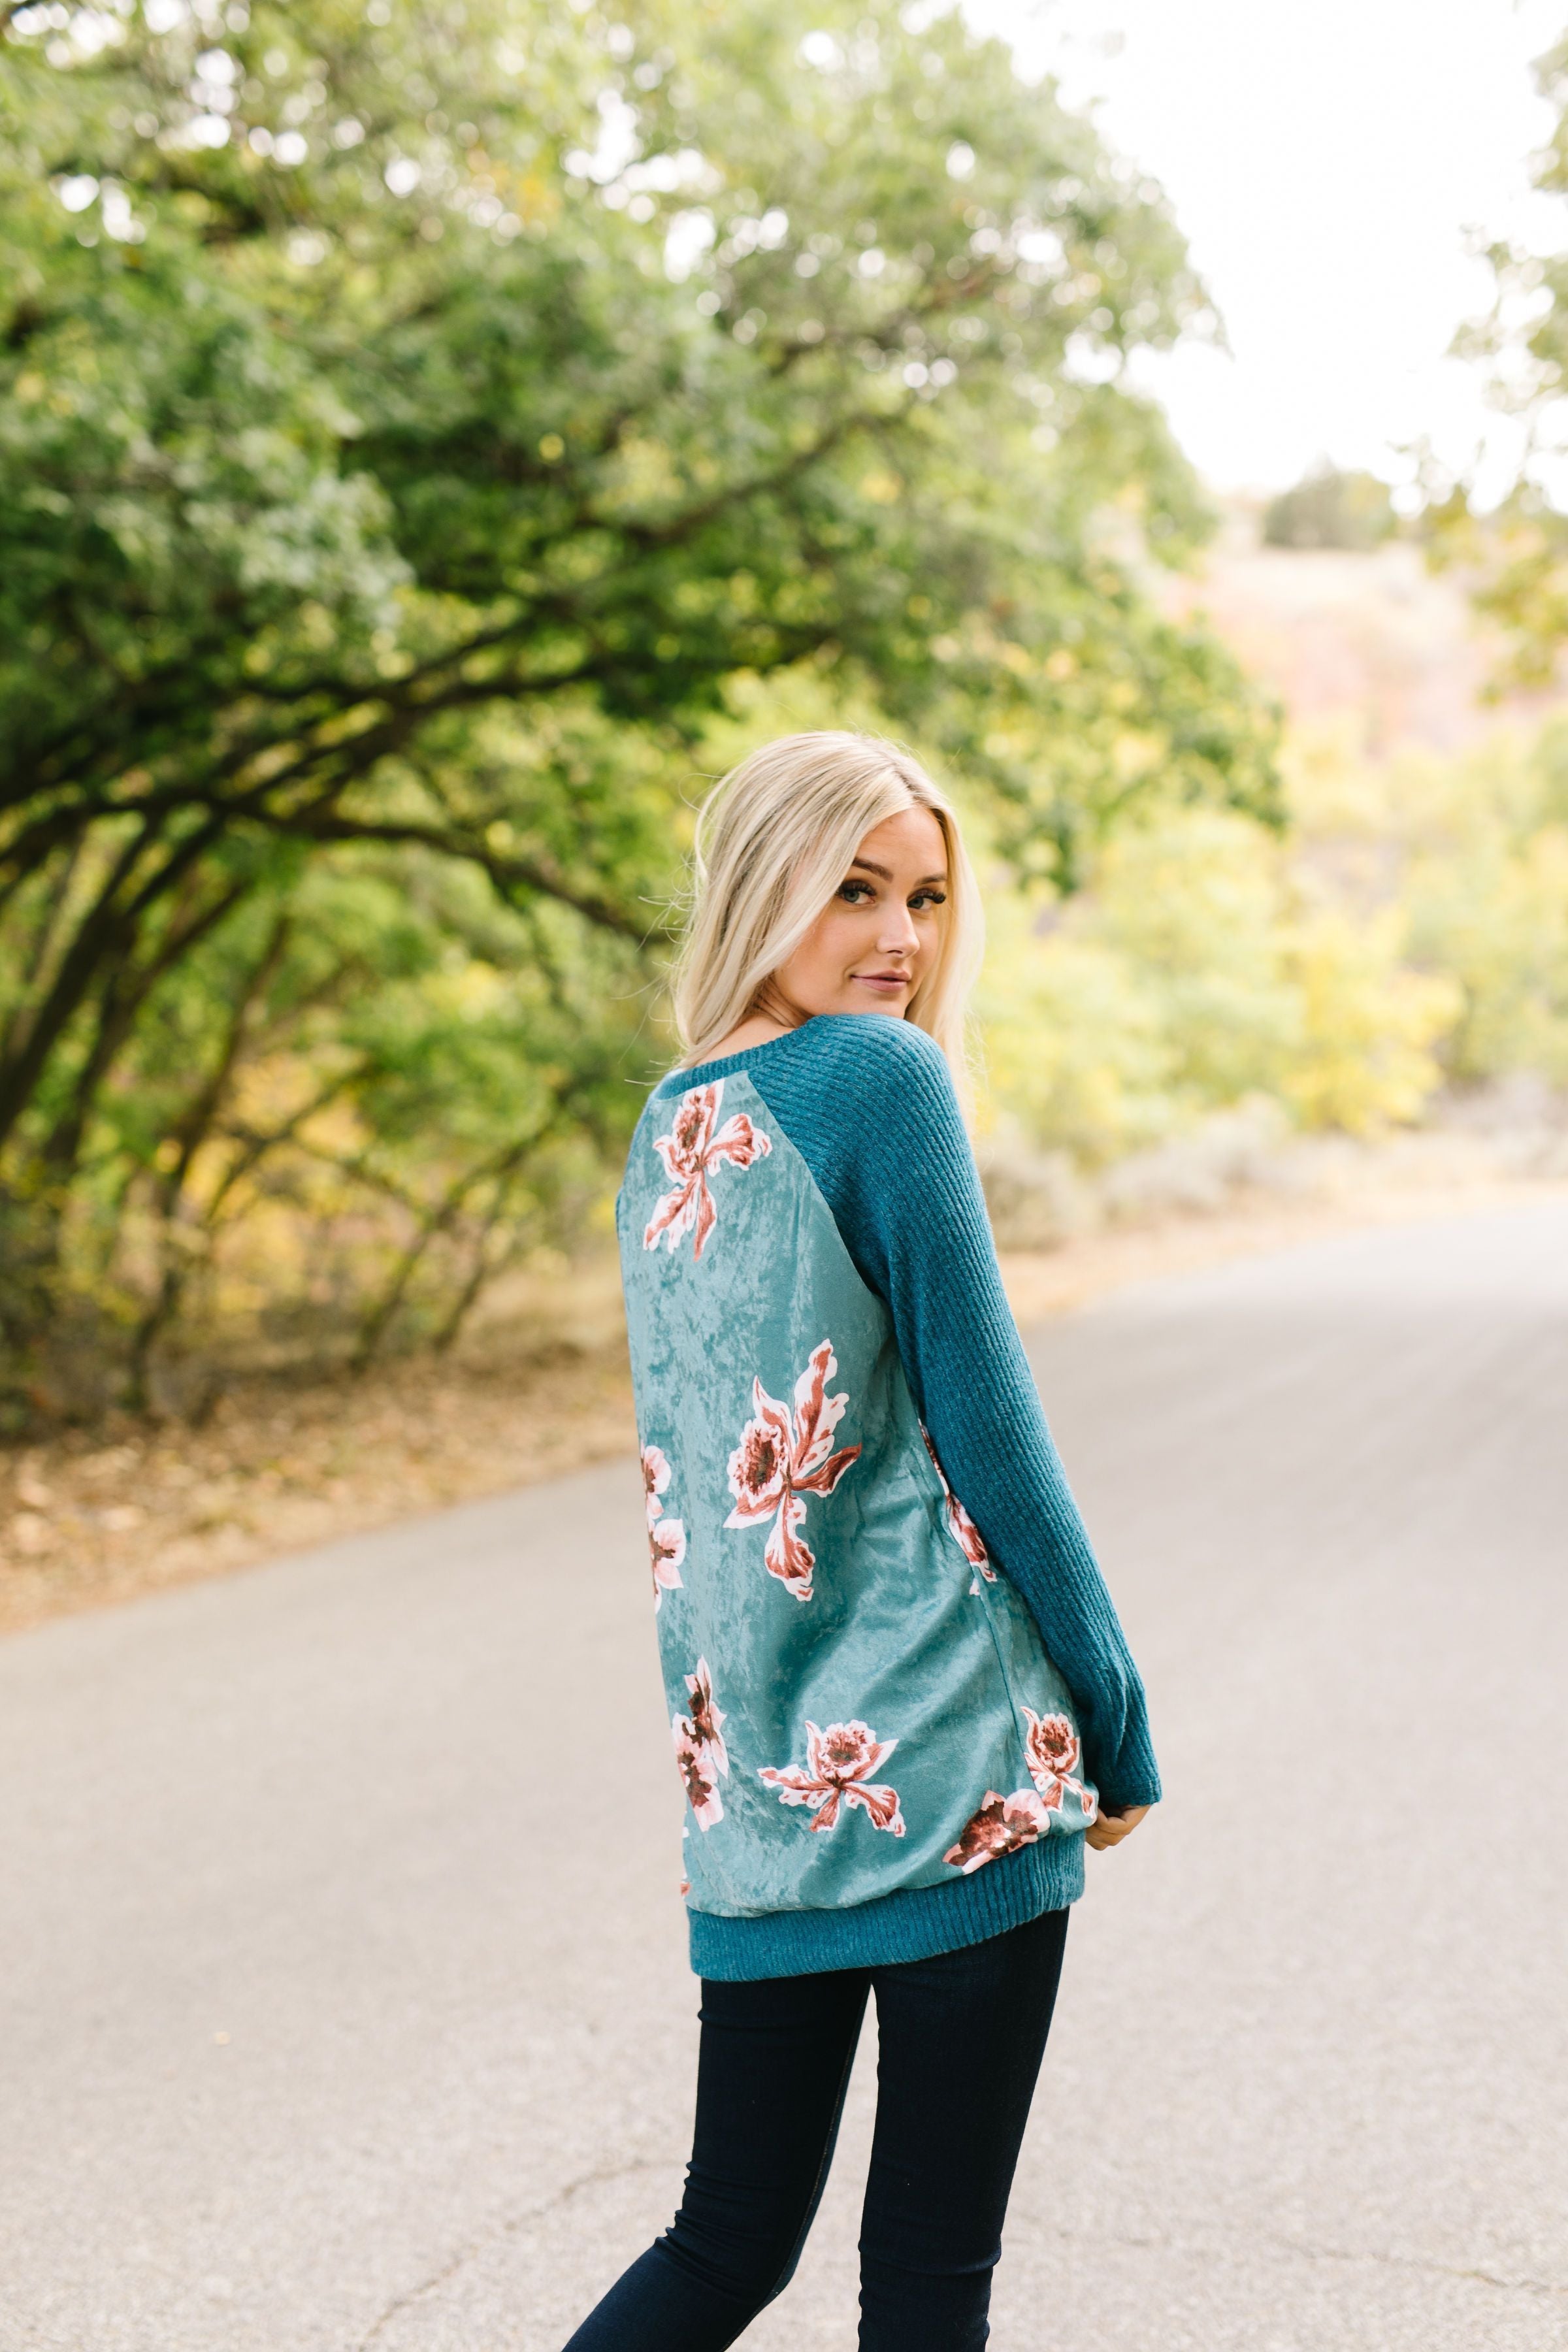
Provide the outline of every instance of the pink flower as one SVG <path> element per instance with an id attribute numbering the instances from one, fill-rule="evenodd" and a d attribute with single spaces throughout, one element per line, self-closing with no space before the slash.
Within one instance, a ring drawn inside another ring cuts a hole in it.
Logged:
<path id="1" fill-rule="evenodd" d="M 723 1161 L 743 1171 L 771 1150 L 771 1139 L 743 1113 L 736 1113 L 715 1133 L 724 1080 L 688 1091 L 679 1099 L 670 1132 L 652 1140 L 674 1189 L 661 1197 L 645 1231 L 644 1248 L 656 1249 L 662 1236 L 671 1255 L 687 1232 L 694 1229 L 693 1259 L 699 1258 L 717 1220 L 708 1178 Z"/>
<path id="2" fill-rule="evenodd" d="M 640 1457 L 645 1491 L 647 1514 L 650 1523 L 661 1516 L 663 1507 L 660 1498 L 668 1488 L 671 1475 L 671 1469 L 668 1458 L 658 1446 L 642 1446 Z"/>
<path id="3" fill-rule="evenodd" d="M 1052 1814 L 1059 1812 L 1068 1791 L 1077 1798 L 1087 1821 L 1093 1822 L 1098 1809 L 1094 1793 L 1070 1774 L 1081 1753 L 1079 1737 L 1068 1717 L 1059 1714 L 1038 1717 L 1026 1706 L 1022 1710 L 1027 1720 L 1026 1759 L 1034 1786 L 1005 1797 L 992 1790 L 943 1859 L 967 1874 L 986 1863 L 1031 1843 L 1048 1832 Z"/>
<path id="4" fill-rule="evenodd" d="M 967 1875 L 985 1864 L 1037 1840 L 1048 1829 L 1049 1811 L 1033 1788 L 1005 1798 L 995 1790 L 987 1791 L 982 1806 L 966 1825 L 958 1842 L 945 1854 L 943 1859 Z"/>
<path id="5" fill-rule="evenodd" d="M 717 1770 L 707 1745 L 695 1738 L 688 1719 L 677 1715 L 672 1725 L 676 1758 L 689 1803 L 700 1826 L 705 1832 L 723 1819 L 723 1809 L 717 1787 Z"/>
<path id="6" fill-rule="evenodd" d="M 694 1738 L 708 1748 L 720 1772 L 728 1775 L 729 1760 L 721 1730 L 726 1716 L 715 1702 L 710 1672 L 706 1660 L 700 1658 L 695 1674 L 685 1677 L 690 1699 L 689 1720 Z"/>
<path id="7" fill-rule="evenodd" d="M 724 1818 L 723 1808 L 718 1790 L 718 1778 L 729 1773 L 729 1759 L 721 1731 L 725 1717 L 715 1702 L 710 1667 L 705 1659 L 700 1658 L 695 1674 L 684 1677 L 690 1698 L 690 1713 L 672 1718 L 672 1733 L 677 1760 L 688 1799 L 699 1824 L 704 1832 Z"/>
<path id="8" fill-rule="evenodd" d="M 1026 1705 L 1022 1710 L 1028 1726 L 1026 1740 L 1026 1759 L 1033 1782 L 1042 1795 L 1058 1790 L 1079 1755 L 1079 1738 L 1068 1717 L 1058 1715 L 1038 1717 Z"/>
<path id="9" fill-rule="evenodd" d="M 1076 1795 L 1089 1821 L 1095 1819 L 1098 1808 L 1095 1797 L 1071 1772 L 1081 1753 L 1079 1737 L 1068 1717 L 1059 1714 L 1039 1717 L 1026 1705 L 1022 1709 L 1029 1726 L 1026 1739 L 1026 1759 L 1036 1790 L 1048 1811 L 1059 1811 L 1066 1793 Z"/>
<path id="10" fill-rule="evenodd" d="M 761 1768 L 759 1778 L 779 1790 L 782 1803 L 807 1807 L 815 1815 L 811 1830 L 827 1832 L 837 1826 L 841 1805 L 864 1809 L 876 1828 L 902 1837 L 906 1829 L 896 1790 L 889 1784 L 870 1784 L 868 1776 L 895 1750 L 897 1739 L 879 1742 L 863 1721 L 830 1725 L 824 1730 L 807 1719 L 807 1767 Z"/>
<path id="11" fill-rule="evenodd" d="M 838 1370 L 830 1341 L 826 1339 L 812 1352 L 807 1368 L 795 1385 L 795 1412 L 767 1394 L 758 1379 L 753 1380 L 754 1417 L 743 1425 L 740 1444 L 729 1459 L 728 1478 L 736 1505 L 723 1525 L 733 1529 L 773 1522 L 763 1557 L 765 1565 L 801 1601 L 810 1600 L 815 1556 L 798 1531 L 806 1516 L 805 1494 L 829 1495 L 862 1451 L 860 1444 L 832 1452 L 832 1435 L 848 1402 L 847 1393 L 826 1396 L 826 1383 Z"/>
<path id="12" fill-rule="evenodd" d="M 658 1446 L 646 1446 L 641 1451 L 656 1612 L 661 1604 L 664 1591 L 680 1587 L 683 1581 L 678 1571 L 686 1553 L 686 1532 L 681 1519 L 665 1518 L 661 1496 L 668 1486 L 671 1472 L 668 1459 Z"/>
<path id="13" fill-rule="evenodd" d="M 683 1522 L 672 1519 L 649 1527 L 650 1557 L 656 1613 L 661 1604 L 664 1591 L 680 1588 L 684 1582 L 678 1570 L 686 1555 L 686 1536 Z"/>
<path id="14" fill-rule="evenodd" d="M 929 1432 L 921 1423 L 921 1434 L 945 1496 L 950 1530 L 973 1568 L 988 1581 L 995 1581 L 995 1570 L 990 1566 L 988 1550 L 977 1527 L 951 1488 Z"/>

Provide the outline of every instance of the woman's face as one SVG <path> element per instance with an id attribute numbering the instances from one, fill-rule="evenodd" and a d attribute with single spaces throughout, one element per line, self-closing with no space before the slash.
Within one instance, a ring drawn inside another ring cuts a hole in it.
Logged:
<path id="1" fill-rule="evenodd" d="M 885 820 L 864 836 L 837 892 L 790 958 L 772 976 L 771 989 L 797 1020 L 822 1014 L 871 1012 L 903 1016 L 920 982 L 929 973 L 941 941 L 948 881 L 946 849 L 942 827 L 929 808 L 914 807 Z"/>

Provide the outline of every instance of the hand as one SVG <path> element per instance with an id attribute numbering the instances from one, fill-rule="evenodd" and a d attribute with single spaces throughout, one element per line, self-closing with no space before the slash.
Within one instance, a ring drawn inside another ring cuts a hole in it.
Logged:
<path id="1" fill-rule="evenodd" d="M 1119 1844 L 1134 1830 L 1151 1810 L 1150 1805 L 1143 1804 L 1113 1811 L 1102 1811 L 1087 1832 L 1087 1843 L 1096 1851 L 1106 1850 Z"/>

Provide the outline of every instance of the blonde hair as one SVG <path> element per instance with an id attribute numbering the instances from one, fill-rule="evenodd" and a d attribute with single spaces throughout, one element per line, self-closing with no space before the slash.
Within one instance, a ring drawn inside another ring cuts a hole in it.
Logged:
<path id="1" fill-rule="evenodd" d="M 697 1065 L 752 1011 L 764 982 L 793 953 L 843 880 L 865 835 L 887 819 L 917 806 L 930 810 L 942 831 L 948 863 L 947 907 L 935 961 L 918 983 L 905 1016 L 940 1045 L 962 1088 L 966 1078 L 965 1005 L 982 953 L 984 923 L 979 890 L 952 803 L 909 751 L 886 740 L 847 731 L 820 730 L 783 737 L 758 749 L 720 781 L 703 804 L 697 827 L 694 904 L 675 973 L 674 1009 L 685 1064 Z"/>

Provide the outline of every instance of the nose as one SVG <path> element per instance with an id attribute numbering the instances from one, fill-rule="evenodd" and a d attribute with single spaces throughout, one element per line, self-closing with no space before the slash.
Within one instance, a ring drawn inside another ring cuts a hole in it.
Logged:
<path id="1" fill-rule="evenodd" d="M 884 919 L 879 929 L 878 950 L 893 957 L 912 955 L 919 945 L 919 935 L 909 908 L 900 898 L 888 903 L 884 909 Z"/>

